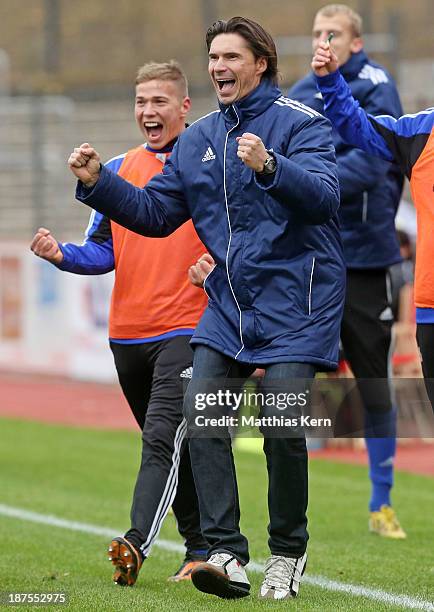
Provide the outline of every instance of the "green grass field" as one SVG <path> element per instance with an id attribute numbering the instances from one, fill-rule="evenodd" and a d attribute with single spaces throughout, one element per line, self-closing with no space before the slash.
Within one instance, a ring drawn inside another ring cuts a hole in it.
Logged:
<path id="1" fill-rule="evenodd" d="M 198 593 L 190 583 L 172 584 L 166 580 L 181 561 L 181 554 L 155 547 L 150 558 L 145 562 L 135 587 L 122 589 L 111 582 L 111 566 L 106 557 L 107 537 L 41 524 L 3 515 L 0 510 L 0 537 L 3 544 L 0 559 L 0 591 L 67 592 L 70 610 L 155 610 L 162 611 L 265 610 L 290 606 L 298 610 L 403 610 L 406 606 L 324 588 L 311 584 L 302 584 L 300 597 L 294 602 L 259 602 L 257 596 L 261 575 L 251 572 L 252 594 L 248 599 L 228 602 Z M 367 533 L 367 505 L 369 486 L 365 468 L 312 460 L 310 465 L 309 546 L 308 576 L 381 590 L 394 594 L 422 600 L 419 609 L 430 609 L 425 602 L 434 600 L 434 478 L 397 473 L 393 501 L 408 535 L 407 541 L 387 541 Z M 140 438 L 135 433 L 79 429 L 0 419 L 0 504 L 66 519 L 114 529 L 116 535 L 128 527 L 130 502 L 136 473 L 139 464 Z M 236 455 L 242 510 L 242 529 L 249 538 L 252 560 L 261 561 L 267 557 L 266 474 L 262 455 L 238 450 Z M 161 538 L 180 543 L 173 517 L 169 516 L 160 534 Z"/>

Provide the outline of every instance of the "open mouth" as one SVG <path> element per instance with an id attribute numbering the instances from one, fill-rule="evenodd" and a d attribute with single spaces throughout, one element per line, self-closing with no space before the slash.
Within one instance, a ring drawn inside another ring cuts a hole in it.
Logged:
<path id="1" fill-rule="evenodd" d="M 223 93 L 228 93 L 232 90 L 235 85 L 235 79 L 224 79 L 218 78 L 220 79 L 216 79 L 216 81 L 219 91 Z"/>
<path id="2" fill-rule="evenodd" d="M 158 140 L 161 136 L 163 128 L 162 124 L 158 122 L 145 122 L 144 125 L 147 135 L 149 140 L 152 141 Z"/>

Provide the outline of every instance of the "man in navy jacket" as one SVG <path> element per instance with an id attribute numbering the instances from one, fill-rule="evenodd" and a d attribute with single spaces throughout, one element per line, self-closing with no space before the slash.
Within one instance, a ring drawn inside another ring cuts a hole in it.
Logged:
<path id="1" fill-rule="evenodd" d="M 396 449 L 396 412 L 393 408 L 387 378 L 390 371 L 393 315 L 391 305 L 391 283 L 388 267 L 401 260 L 394 221 L 402 189 L 403 177 L 397 166 L 370 156 L 346 143 L 334 129 L 333 134 L 340 187 L 341 205 L 338 212 L 347 268 L 347 289 L 341 336 L 344 352 L 357 379 L 377 379 L 369 384 L 364 380 L 358 383 L 366 411 L 367 430 L 365 436 L 370 465 L 371 491 L 369 527 L 371 531 L 385 537 L 400 539 L 406 537 L 391 506 L 390 494 L 393 483 L 393 465 Z M 313 30 L 313 51 L 333 33 L 333 48 L 337 55 L 341 73 L 350 87 L 354 97 L 366 111 L 374 115 L 388 114 L 397 117 L 403 114 L 397 90 L 392 78 L 383 67 L 371 61 L 363 50 L 361 17 L 346 5 L 329 5 L 321 8 L 314 19 Z M 318 89 L 314 73 L 310 73 L 289 90 L 289 96 L 324 113 L 323 99 Z"/>
<path id="2" fill-rule="evenodd" d="M 287 393 L 305 388 L 303 381 L 313 379 L 317 368 L 333 369 L 337 366 L 339 335 L 345 287 L 345 269 L 336 213 L 339 205 L 339 190 L 329 121 L 314 110 L 284 98 L 277 87 L 277 57 L 274 42 L 259 24 L 238 16 L 226 22 L 218 21 L 208 31 L 209 73 L 219 99 L 219 109 L 193 123 L 180 137 L 161 175 L 154 178 L 140 191 L 100 165 L 98 153 L 87 143 L 74 150 L 68 163 L 78 179 L 77 198 L 130 229 L 149 236 L 165 237 L 191 217 L 199 236 L 217 264 L 204 283 L 210 301 L 192 339 L 194 354 L 193 373 L 184 402 L 184 412 L 191 427 L 198 415 L 197 398 L 217 390 L 228 378 L 246 378 L 258 366 L 265 368 L 264 388 Z M 193 584 L 200 590 L 228 599 L 249 595 L 250 586 L 244 567 L 249 561 L 247 540 L 239 530 L 239 504 L 230 438 L 205 431 L 190 438 L 191 461 L 199 499 L 202 532 L 209 545 L 209 560 L 192 573 Z M 276 427 L 265 433 L 264 447 L 269 475 L 269 543 L 271 551 L 259 597 L 279 600 L 296 596 L 306 563 L 307 529 L 307 455 L 304 437 L 296 427 L 292 436 L 282 436 Z M 262 406 L 265 417 L 276 407 Z"/>

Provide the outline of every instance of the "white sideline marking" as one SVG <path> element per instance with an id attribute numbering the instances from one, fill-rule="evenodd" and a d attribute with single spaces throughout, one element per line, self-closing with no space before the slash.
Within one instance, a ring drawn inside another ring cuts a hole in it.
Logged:
<path id="1" fill-rule="evenodd" d="M 380 589 L 371 588 L 332 580 L 324 577 L 305 574 L 303 582 L 317 587 L 336 592 L 340 592 L 359 597 L 365 597 L 382 603 L 410 609 L 424 610 L 428 612 L 434 612 L 434 603 L 422 599 L 418 597 L 414 597 L 389 593 Z M 119 534 L 121 530 L 62 519 L 52 515 L 46 515 L 6 505 L 0 504 L 0 515 L 11 517 L 26 521 L 38 523 L 74 531 L 111 538 Z M 155 542 L 155 546 L 168 551 L 182 553 L 186 552 L 184 546 L 172 541 L 159 539 Z M 251 561 L 248 566 L 249 570 L 255 572 L 263 572 L 264 563 Z"/>

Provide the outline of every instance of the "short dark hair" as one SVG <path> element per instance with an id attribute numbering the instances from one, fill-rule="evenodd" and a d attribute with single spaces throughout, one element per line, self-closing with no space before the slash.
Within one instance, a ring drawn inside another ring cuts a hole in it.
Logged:
<path id="1" fill-rule="evenodd" d="M 267 68 L 262 77 L 269 78 L 274 84 L 278 84 L 277 52 L 274 41 L 270 34 L 263 29 L 259 24 L 250 19 L 238 16 L 232 18 L 227 21 L 220 20 L 215 22 L 206 32 L 206 42 L 208 53 L 212 42 L 215 37 L 221 34 L 236 33 L 243 37 L 246 41 L 256 60 L 263 57 L 267 60 Z"/>

